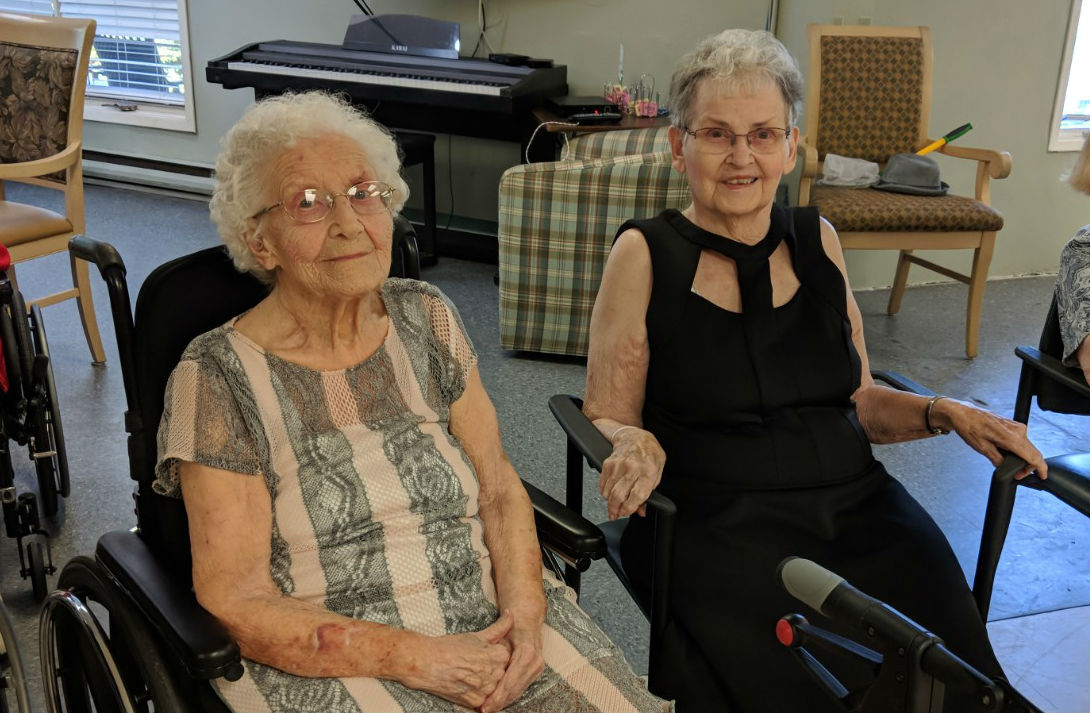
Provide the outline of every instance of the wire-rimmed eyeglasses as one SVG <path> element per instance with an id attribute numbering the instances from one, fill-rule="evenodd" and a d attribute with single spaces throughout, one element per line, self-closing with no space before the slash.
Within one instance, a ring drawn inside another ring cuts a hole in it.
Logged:
<path id="1" fill-rule="evenodd" d="M 764 127 L 758 128 L 744 134 L 736 134 L 728 129 L 721 127 L 709 127 L 692 130 L 684 126 L 684 131 L 695 139 L 699 148 L 705 153 L 724 153 L 733 147 L 735 139 L 739 136 L 744 136 L 748 147 L 755 153 L 770 153 L 777 150 L 788 133 L 786 129 L 775 127 Z"/>
<path id="2" fill-rule="evenodd" d="M 331 212 L 336 197 L 345 197 L 354 210 L 359 214 L 370 214 L 379 213 L 388 209 L 395 191 L 393 187 L 381 181 L 362 181 L 351 186 L 342 193 L 330 193 L 318 188 L 304 188 L 284 197 L 281 201 L 257 212 L 250 218 L 257 219 L 279 206 L 295 222 L 306 224 L 320 222 Z"/>

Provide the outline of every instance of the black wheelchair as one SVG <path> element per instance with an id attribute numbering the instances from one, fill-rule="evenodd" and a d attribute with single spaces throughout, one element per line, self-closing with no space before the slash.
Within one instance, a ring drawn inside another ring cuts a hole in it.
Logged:
<path id="1" fill-rule="evenodd" d="M 239 649 L 216 619 L 199 606 L 192 591 L 187 519 L 182 501 L 153 493 L 156 436 L 167 379 L 189 340 L 253 306 L 267 293 L 267 288 L 251 276 L 237 272 L 223 248 L 210 248 L 169 262 L 152 271 L 140 289 L 134 316 L 131 312 L 123 261 L 111 246 L 77 235 L 70 243 L 72 255 L 98 265 L 109 291 L 127 403 L 125 423 L 128 434 L 129 472 L 136 484 L 136 526 L 132 530 L 107 533 L 98 540 L 94 557 L 78 556 L 65 565 L 58 579 L 58 589 L 47 597 L 40 619 L 41 660 L 47 707 L 51 710 L 186 711 L 227 710 L 208 681 L 220 677 L 235 680 L 243 674 Z M 559 571 L 559 560 L 583 570 L 605 550 L 598 528 L 527 483 L 541 542 L 548 548 L 546 562 Z M 419 277 L 419 262 L 415 234 L 407 220 L 395 219 L 395 249 L 391 274 Z"/>
<path id="2" fill-rule="evenodd" d="M 943 647 L 940 639 L 878 600 L 871 600 L 867 606 L 848 607 L 847 613 L 865 645 L 810 624 L 802 615 L 785 613 L 775 631 L 768 631 L 790 649 L 799 662 L 846 711 L 943 711 L 944 688 L 952 686 L 976 692 L 980 711 L 1040 711 L 1006 682 L 989 680 Z M 1049 479 L 1042 480 L 1034 475 L 1018 481 L 1013 478 L 1026 463 L 1010 455 L 993 472 L 972 592 L 978 608 L 986 621 L 995 576 L 1011 518 L 1017 486 L 1046 492 L 1084 515 L 1090 516 L 1090 452 L 1048 457 Z M 620 541 L 627 519 L 598 523 L 606 543 L 603 556 L 650 623 L 648 687 L 652 693 L 669 696 L 669 684 L 661 667 L 663 634 L 671 624 L 670 576 L 676 505 L 661 493 L 653 492 L 647 503 L 647 515 L 654 533 L 647 559 L 651 564 L 651 590 L 648 602 L 638 596 L 621 562 Z M 1026 423 L 1034 396 L 1042 409 L 1075 414 L 1090 414 L 1090 392 L 1079 371 L 1059 364 L 1059 329 L 1054 300 L 1038 348 L 1019 346 L 1015 351 L 1023 363 L 1014 419 Z M 585 467 L 599 472 L 613 447 L 582 412 L 582 400 L 572 395 L 554 395 L 548 406 L 567 437 L 565 503 L 575 513 L 581 513 Z M 871 668 L 871 682 L 854 690 L 846 689 L 806 647 L 847 653 Z M 871 376 L 894 388 L 931 397 L 935 392 L 897 373 L 877 370 Z M 821 614 L 844 621 L 845 610 L 829 609 L 823 597 L 796 597 Z M 582 568 L 567 567 L 565 581 L 578 592 Z M 831 581 L 841 579 L 824 569 Z M 785 578 L 783 585 L 795 595 Z"/>
<path id="3" fill-rule="evenodd" d="M 37 304 L 28 312 L 22 295 L 7 278 L 10 261 L 7 249 L 0 245 L 0 390 L 0 496 L 6 535 L 17 540 L 21 577 L 30 578 L 35 600 L 42 601 L 47 593 L 46 575 L 55 573 L 47 533 L 41 524 L 41 514 L 53 519 L 58 513 L 58 498 L 69 496 L 69 477 L 60 411 L 41 309 Z M 12 443 L 26 447 L 36 470 L 38 492 L 17 493 L 11 447 Z"/>

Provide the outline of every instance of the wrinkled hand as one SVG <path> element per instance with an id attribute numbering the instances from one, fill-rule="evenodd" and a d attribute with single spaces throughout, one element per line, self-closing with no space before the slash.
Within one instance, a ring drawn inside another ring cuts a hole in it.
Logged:
<path id="1" fill-rule="evenodd" d="M 951 430 L 955 431 L 968 445 L 988 458 L 997 467 L 1004 459 L 1003 450 L 1021 458 L 1027 464 L 1014 478 L 1021 479 L 1036 471 L 1040 478 L 1047 478 L 1047 466 L 1043 456 L 1027 437 L 1027 430 L 1024 424 L 998 416 L 965 402 L 947 398 L 936 403 L 935 408 L 939 416 L 946 415 Z"/>
<path id="2" fill-rule="evenodd" d="M 539 617 L 514 615 L 514 624 L 507 636 L 507 641 L 510 648 L 510 658 L 505 673 L 495 688 L 479 708 L 482 713 L 491 713 L 502 710 L 520 698 L 528 686 L 540 676 L 544 667 L 544 661 L 542 653 L 542 623 Z M 510 609 L 504 614 L 511 616 Z"/>
<path id="3" fill-rule="evenodd" d="M 599 483 L 599 492 L 606 501 L 609 520 L 630 516 L 634 511 L 643 517 L 646 513 L 645 501 L 660 482 L 666 454 L 652 433 L 639 428 L 629 428 L 615 435 L 612 454 L 604 461 Z"/>
<path id="4" fill-rule="evenodd" d="M 483 704 L 503 677 L 512 653 L 506 639 L 515 621 L 510 612 L 505 612 L 496 622 L 479 632 L 425 638 L 425 648 L 410 668 L 410 672 L 399 679 L 402 683 L 411 688 L 428 692 L 465 707 L 475 709 Z"/>

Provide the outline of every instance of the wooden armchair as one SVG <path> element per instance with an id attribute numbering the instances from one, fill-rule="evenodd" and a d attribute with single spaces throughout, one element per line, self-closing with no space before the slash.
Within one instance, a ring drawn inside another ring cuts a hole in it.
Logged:
<path id="1" fill-rule="evenodd" d="M 0 13 L 0 61 L 7 64 L 6 72 L 0 73 L 0 180 L 0 240 L 10 253 L 13 264 L 66 251 L 70 237 L 85 231 L 84 202 L 81 156 L 83 105 L 90 50 L 95 33 L 95 21 Z M 31 294 L 28 303 L 44 306 L 75 297 L 94 362 L 106 360 L 93 307 L 87 263 L 70 256 L 73 287 L 44 297 Z M 64 215 L 30 205 L 5 200 L 3 181 L 11 180 L 62 190 L 65 196 Z"/>
<path id="2" fill-rule="evenodd" d="M 821 174 L 824 157 L 830 153 L 884 164 L 892 154 L 917 151 L 934 140 L 927 135 L 931 101 L 932 55 L 929 30 L 925 27 L 897 27 L 809 25 L 809 68 L 806 125 L 799 152 L 804 159 L 798 204 L 816 206 L 838 231 L 843 249 L 894 249 L 900 251 L 887 311 L 894 315 L 899 309 L 912 263 L 969 285 L 966 327 L 966 355 L 976 357 L 984 288 L 996 238 L 1004 217 L 990 205 L 989 179 L 1009 176 L 1012 161 L 1008 152 L 947 144 L 936 153 L 977 161 L 974 196 L 915 196 L 876 190 L 820 186 L 813 182 Z M 969 276 L 914 255 L 914 250 L 946 250 L 971 249 L 974 255 Z"/>

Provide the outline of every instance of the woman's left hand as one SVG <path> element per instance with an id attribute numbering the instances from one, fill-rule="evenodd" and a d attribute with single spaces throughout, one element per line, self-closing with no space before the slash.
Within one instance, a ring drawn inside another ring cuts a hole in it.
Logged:
<path id="1" fill-rule="evenodd" d="M 971 447 L 985 456 L 997 467 L 1003 460 L 1005 451 L 1011 453 L 1026 461 L 1026 465 L 1014 478 L 1021 479 L 1036 471 L 1040 478 L 1047 478 L 1047 466 L 1043 456 L 1029 440 L 1025 424 L 998 416 L 968 403 L 947 397 L 935 402 L 931 420 L 939 426 L 954 431 Z"/>
<path id="2" fill-rule="evenodd" d="M 500 711 L 520 698 L 528 686 L 540 676 L 544 667 L 544 661 L 542 653 L 542 633 L 543 625 L 539 616 L 515 614 L 515 622 L 507 637 L 511 653 L 506 671 L 494 690 L 479 708 L 482 713 L 490 713 Z"/>

